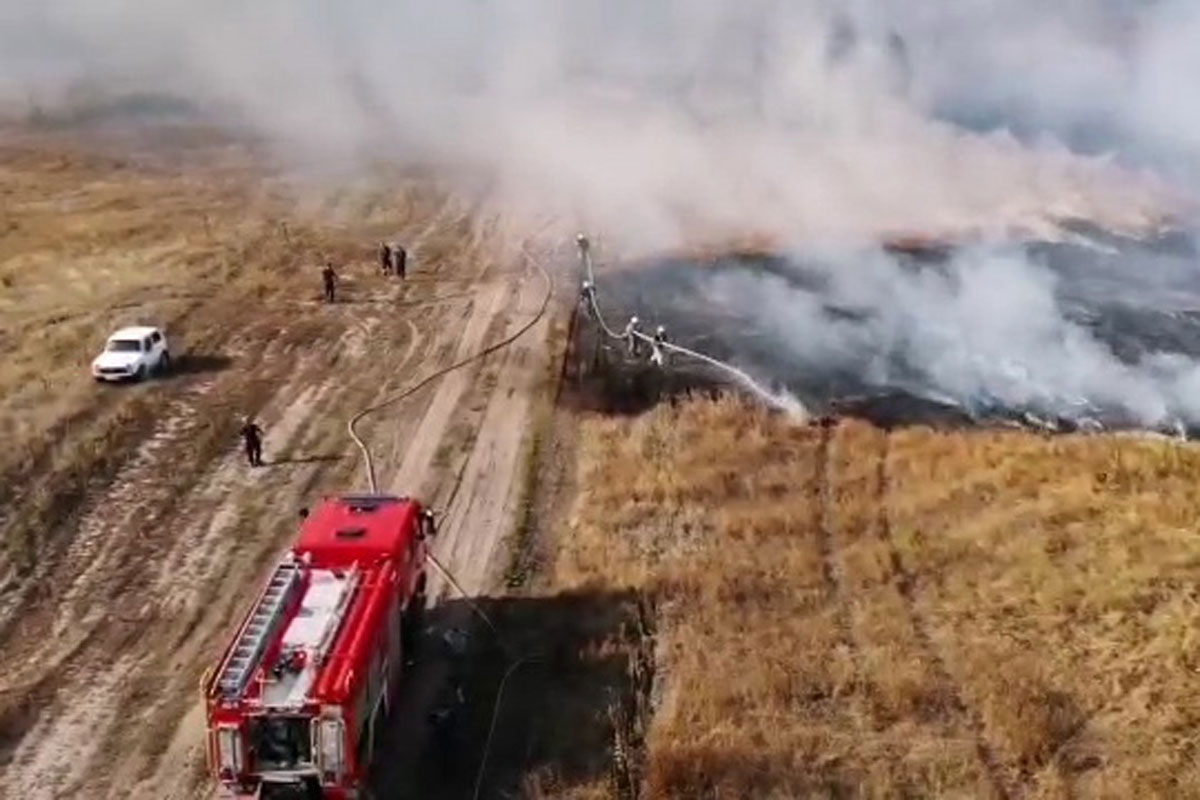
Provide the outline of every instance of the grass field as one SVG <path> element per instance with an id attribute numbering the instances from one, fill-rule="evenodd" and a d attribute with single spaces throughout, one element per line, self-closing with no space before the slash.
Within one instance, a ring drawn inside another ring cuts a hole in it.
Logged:
<path id="1" fill-rule="evenodd" d="M 553 584 L 556 590 L 637 591 L 655 608 L 655 664 L 642 767 L 647 795 L 653 798 L 849 796 L 887 797 L 1200 797 L 1192 737 L 1197 705 L 1199 540 L 1193 527 L 1200 504 L 1200 451 L 1174 443 L 1128 438 L 1040 437 L 1015 432 L 904 430 L 887 433 L 858 422 L 805 426 L 725 398 L 661 407 L 642 418 L 585 420 L 580 443 L 580 491 L 569 525 L 557 542 Z M 595 785 L 578 796 L 604 795 Z"/>

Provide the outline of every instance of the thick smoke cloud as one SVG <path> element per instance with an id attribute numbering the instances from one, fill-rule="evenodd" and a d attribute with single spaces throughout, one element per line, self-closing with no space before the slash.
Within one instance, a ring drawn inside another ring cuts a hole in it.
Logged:
<path id="1" fill-rule="evenodd" d="M 1103 160 L 1084 160 L 1054 142 L 1020 143 L 1003 131 L 974 136 L 947 120 L 990 117 L 1052 130 L 1097 116 L 1124 124 L 1122 135 L 1156 143 L 1179 122 L 1200 137 L 1200 121 L 1177 109 L 1134 124 L 1159 105 L 1162 74 L 1192 58 L 1180 33 L 1200 18 L 1180 4 L 1143 12 L 1094 4 L 943 0 L 920 4 L 759 0 L 341 0 L 261 0 L 251 3 L 168 0 L 152 4 L 121 0 L 16 0 L 0 13 L 0 100 L 52 104 L 70 78 L 87 77 L 93 86 L 174 92 L 222 109 L 269 135 L 289 157 L 324 162 L 382 155 L 443 161 L 487 171 L 506 208 L 530 209 L 602 231 L 614 245 L 642 249 L 762 232 L 782 240 L 891 230 L 1042 229 L 1055 216 L 1086 216 L 1114 225 L 1141 225 L 1161 209 L 1160 187 L 1144 176 L 1121 173 Z M 1128 17 L 1141 25 L 1132 37 L 1112 37 Z"/>
<path id="2" fill-rule="evenodd" d="M 1183 257 L 1153 258 L 1130 244 L 1116 255 L 1143 272 L 1135 279 L 1112 285 L 1111 264 L 1088 263 L 1095 276 L 1069 271 L 1062 258 L 1087 258 L 1085 249 L 1057 245 L 1054 258 L 1034 258 L 1016 247 L 988 246 L 970 249 L 943 265 L 915 269 L 882 252 L 800 254 L 768 276 L 748 270 L 717 270 L 697 285 L 704 306 L 742 309 L 744 337 L 732 336 L 731 350 L 740 361 L 819 395 L 832 382 L 843 382 L 852 392 L 897 389 L 919 397 L 955 404 L 976 415 L 1018 410 L 1045 416 L 1167 429 L 1200 422 L 1200 326 L 1195 318 L 1200 296 L 1195 287 L 1200 271 Z M 1119 355 L 1112 344 L 1119 337 L 1123 346 Z M 771 346 L 753 348 L 765 338 Z"/>
<path id="3" fill-rule="evenodd" d="M 1200 171 L 1200 5 L 1188 0 L 931 0 L 921 3 L 833 0 L 261 0 L 18 0 L 0 5 L 0 108 L 55 107 L 78 97 L 81 78 L 92 92 L 151 91 L 186 97 L 208 112 L 266 135 L 291 165 L 368 164 L 379 157 L 444 163 L 488 179 L 490 207 L 520 224 L 556 220 L 555 236 L 583 227 L 599 236 L 609 254 L 637 255 L 762 234 L 785 246 L 820 239 L 862 240 L 891 232 L 971 233 L 994 239 L 1026 234 L 1054 235 L 1062 218 L 1084 218 L 1108 228 L 1145 228 L 1167 214 L 1191 214 L 1189 178 Z M 803 292 L 779 291 L 769 277 L 721 287 L 723 303 L 762 311 L 780 349 L 800 364 L 841 364 L 886 382 L 914 381 L 964 402 L 995 400 L 1062 410 L 1091 405 L 1117 406 L 1148 424 L 1180 412 L 1195 418 L 1196 364 L 1185 356 L 1153 356 L 1131 364 L 1063 311 L 1050 273 L 1021 254 L 987 250 L 964 257 L 954 285 L 900 272 L 889 260 L 868 256 L 840 260 L 830 279 L 841 301 L 871 309 L 869 324 L 829 321 Z M 1119 274 L 1106 276 L 1133 301 L 1145 287 Z M 894 373 L 896 351 L 912 374 Z"/>

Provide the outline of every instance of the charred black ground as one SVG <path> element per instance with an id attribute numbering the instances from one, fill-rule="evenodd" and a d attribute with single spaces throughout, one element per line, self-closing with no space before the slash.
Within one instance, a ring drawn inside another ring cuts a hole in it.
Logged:
<path id="1" fill-rule="evenodd" d="M 741 295 L 729 289 L 765 279 L 803 301 L 810 325 L 839 326 L 844 330 L 866 329 L 880 309 L 847 304 L 831 287 L 831 261 L 845 256 L 822 253 L 730 255 L 709 259 L 666 258 L 597 276 L 600 303 L 611 327 L 619 329 L 635 313 L 644 331 L 664 324 L 672 340 L 743 367 L 766 385 L 790 390 L 815 412 L 865 417 L 881 425 L 928 424 L 952 425 L 1017 424 L 1062 432 L 1086 428 L 1146 428 L 1126 410 L 1087 396 L 1068 409 L 1035 403 L 1007 404 L 985 394 L 965 396 L 931 379 L 925 366 L 908 351 L 873 352 L 870 341 L 852 342 L 841 359 L 796 357 L 804 342 L 785 342 L 778 325 L 764 320 L 760 294 Z M 1137 365 L 1148 357 L 1168 356 L 1189 362 L 1200 357 L 1200 261 L 1191 235 L 1178 231 L 1138 240 L 1077 223 L 1064 226 L 1070 240 L 1014 242 L 1003 247 L 1050 277 L 1057 314 L 1083 331 L 1120 364 Z M 576 338 L 576 360 L 583 374 L 592 376 L 594 393 L 610 411 L 634 411 L 684 389 L 711 388 L 719 382 L 711 372 L 678 362 L 664 375 L 622 352 L 622 348 L 585 329 Z M 945 284 L 949 292 L 962 277 L 955 247 L 910 244 L 874 250 L 873 257 L 888 260 L 888 268 L 915 280 Z M 1160 430 L 1194 435 L 1198 421 L 1182 414 Z M 581 315 L 580 326 L 596 327 Z"/>

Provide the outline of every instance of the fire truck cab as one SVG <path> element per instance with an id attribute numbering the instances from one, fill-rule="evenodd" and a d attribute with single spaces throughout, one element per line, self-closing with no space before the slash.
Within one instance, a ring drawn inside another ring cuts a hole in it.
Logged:
<path id="1" fill-rule="evenodd" d="M 214 669 L 207 673 L 202 686 L 207 710 L 209 768 L 224 798 L 358 798 L 364 790 L 367 769 L 381 723 L 393 704 L 407 650 L 411 648 L 425 603 L 427 545 L 435 531 L 432 514 L 412 499 L 382 495 L 351 495 L 326 499 L 305 518 L 295 545 L 275 566 Z"/>

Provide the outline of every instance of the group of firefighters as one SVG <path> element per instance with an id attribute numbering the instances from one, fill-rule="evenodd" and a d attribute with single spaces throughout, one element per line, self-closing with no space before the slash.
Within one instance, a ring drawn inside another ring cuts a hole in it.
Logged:
<path id="1" fill-rule="evenodd" d="M 395 275 L 403 280 L 407 273 L 407 251 L 403 246 L 395 242 L 379 242 L 379 259 L 381 274 L 386 275 Z M 247 417 L 239 433 L 243 443 L 245 455 L 250 467 L 263 467 L 262 453 L 263 431 L 251 418 Z M 339 279 L 331 261 L 326 261 L 321 271 L 324 302 L 334 303 L 336 298 L 336 288 Z"/>
<path id="2" fill-rule="evenodd" d="M 665 327 L 658 325 L 653 336 L 647 336 L 639 330 L 639 320 L 636 315 L 631 317 L 620 337 L 625 341 L 630 356 L 636 358 L 641 356 L 643 339 L 649 340 L 651 350 L 650 359 L 651 363 L 661 367 L 666 364 L 667 338 Z M 590 280 L 584 280 L 581 287 L 580 301 L 589 315 L 594 313 L 596 308 L 595 293 L 595 287 Z"/>
<path id="3" fill-rule="evenodd" d="M 379 247 L 380 272 L 384 275 L 395 275 L 402 279 L 406 278 L 407 252 L 404 247 L 394 242 L 380 242 Z M 321 271 L 324 298 L 327 303 L 335 302 L 338 276 L 330 260 L 326 262 Z"/>

